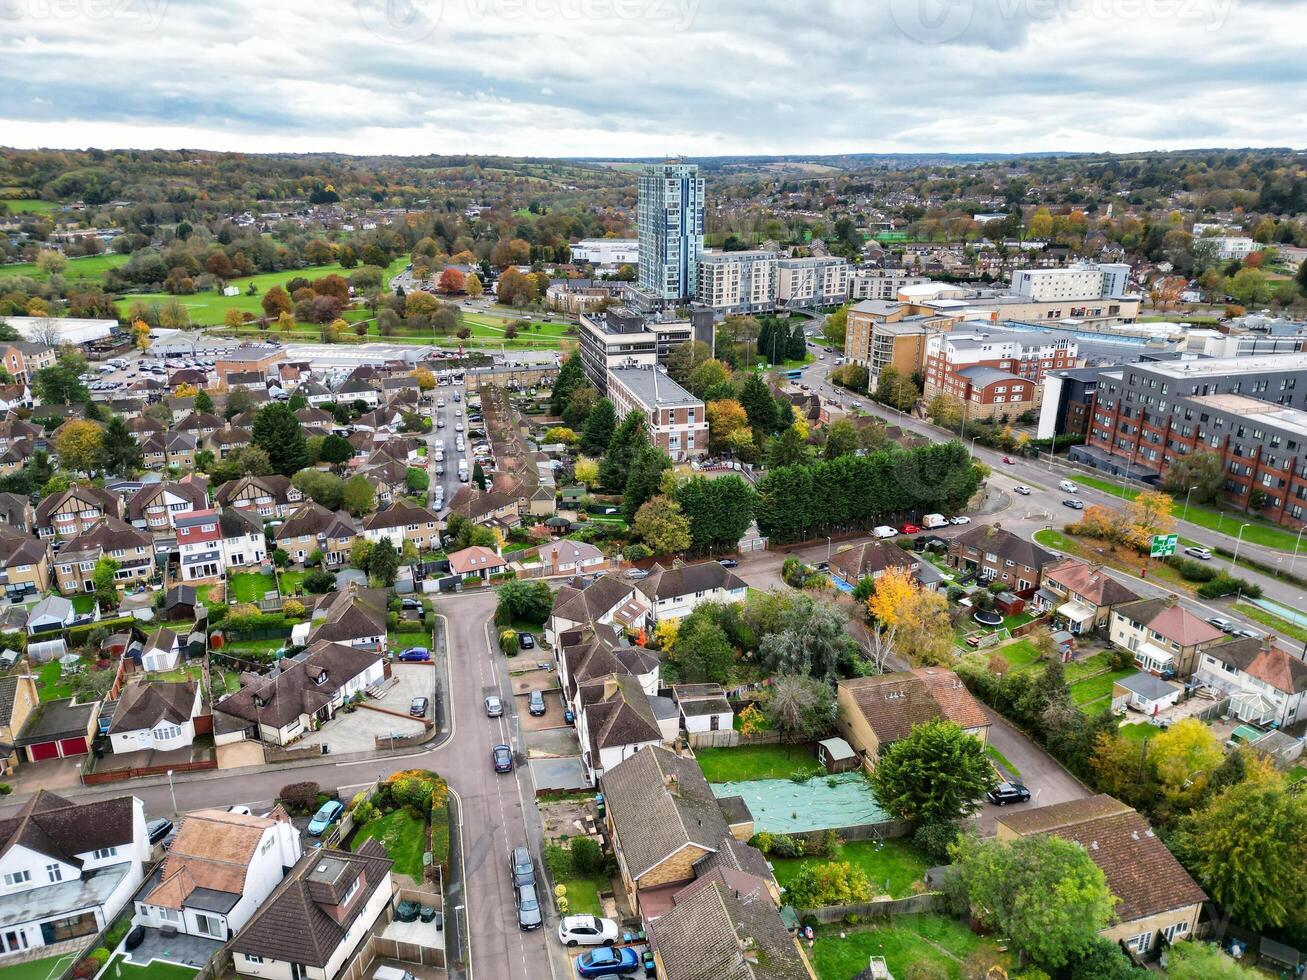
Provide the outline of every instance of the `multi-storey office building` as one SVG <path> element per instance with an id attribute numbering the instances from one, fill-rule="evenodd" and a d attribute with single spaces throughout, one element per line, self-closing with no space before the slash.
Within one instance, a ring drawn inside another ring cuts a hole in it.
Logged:
<path id="1" fill-rule="evenodd" d="M 1013 293 L 1034 302 L 1053 302 L 1065 300 L 1083 300 L 1125 296 L 1128 285 L 1130 266 L 1125 263 L 1107 264 L 1081 264 L 1063 268 L 1035 269 L 1021 269 L 1014 271 L 1012 281 Z"/>
<path id="2" fill-rule="evenodd" d="M 694 340 L 712 344 L 713 312 L 708 309 L 691 310 L 688 320 L 671 315 L 651 316 L 629 308 L 611 309 L 604 313 L 584 313 L 580 315 L 578 329 L 580 354 L 587 377 L 602 395 L 608 391 L 608 371 L 613 368 L 628 366 L 650 366 L 657 363 L 664 363 L 671 352 L 684 343 Z"/>
<path id="3" fill-rule="evenodd" d="M 1220 456 L 1225 473 L 1224 494 L 1236 507 L 1246 508 L 1256 501 L 1267 518 L 1291 525 L 1307 517 L 1307 353 L 1294 353 L 1259 357 L 1139 363 L 1103 373 L 1098 385 L 1085 446 L 1072 449 L 1072 459 L 1142 480 L 1163 478 L 1177 459 L 1194 452 L 1210 452 Z"/>
<path id="4" fill-rule="evenodd" d="M 738 251 L 734 252 L 704 252 L 700 257 L 698 271 L 697 301 L 720 313 L 731 314 L 763 312 L 773 309 L 776 304 L 778 282 L 778 253 L 770 251 Z"/>
<path id="5" fill-rule="evenodd" d="M 639 241 L 630 239 L 585 239 L 569 246 L 571 261 L 575 263 L 588 263 L 598 265 L 606 265 L 637 264 L 639 260 Z"/>
<path id="6" fill-rule="evenodd" d="M 638 227 L 639 259 L 638 282 L 640 289 L 656 301 L 675 302 L 695 297 L 699 260 L 703 247 L 704 221 L 704 180 L 699 176 L 697 165 L 675 161 L 646 165 L 638 180 Z"/>

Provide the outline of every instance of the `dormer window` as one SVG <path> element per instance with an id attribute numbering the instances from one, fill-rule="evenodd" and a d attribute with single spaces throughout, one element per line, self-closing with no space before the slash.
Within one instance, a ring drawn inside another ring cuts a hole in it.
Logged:
<path id="1" fill-rule="evenodd" d="M 318 685 L 324 684 L 327 680 L 327 670 L 323 670 L 318 673 L 315 679 L 314 683 Z"/>
<path id="2" fill-rule="evenodd" d="M 253 701 L 256 707 L 262 708 L 267 706 L 267 700 L 260 695 L 256 694 L 253 697 Z"/>
<path id="3" fill-rule="evenodd" d="M 347 906 L 356 893 L 359 891 L 362 879 L 362 874 L 353 881 L 353 882 L 345 892 L 341 900 L 341 907 Z"/>

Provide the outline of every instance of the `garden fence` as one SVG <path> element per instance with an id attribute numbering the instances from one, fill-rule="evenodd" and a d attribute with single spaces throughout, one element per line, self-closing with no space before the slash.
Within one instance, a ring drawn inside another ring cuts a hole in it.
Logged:
<path id="1" fill-rule="evenodd" d="M 744 745 L 758 745 L 779 744 L 781 740 L 781 733 L 777 731 L 769 731 L 747 734 L 731 729 L 687 733 L 691 748 L 732 748 Z"/>
<path id="2" fill-rule="evenodd" d="M 844 920 L 846 916 L 856 916 L 862 919 L 927 913 L 939 910 L 944 904 L 944 896 L 937 892 L 929 892 L 900 899 L 878 899 L 869 902 L 830 906 L 802 911 L 805 918 L 810 916 L 821 923 L 832 923 Z"/>
<path id="3" fill-rule="evenodd" d="M 785 836 L 819 844 L 827 834 L 833 832 L 837 839 L 845 841 L 866 841 L 905 837 L 913 831 L 915 825 L 910 821 L 897 821 L 891 820 L 844 827 L 818 830 L 789 832 Z"/>

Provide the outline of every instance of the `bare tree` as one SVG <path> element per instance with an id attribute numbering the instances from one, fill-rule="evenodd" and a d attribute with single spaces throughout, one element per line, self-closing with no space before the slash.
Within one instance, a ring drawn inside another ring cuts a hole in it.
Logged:
<path id="1" fill-rule="evenodd" d="M 59 347 L 61 336 L 59 324 L 53 317 L 43 317 L 38 319 L 32 328 L 31 339 L 32 341 L 54 347 Z"/>
<path id="2" fill-rule="evenodd" d="M 893 625 L 883 630 L 868 629 L 868 642 L 864 651 L 876 674 L 884 673 L 887 664 L 896 654 L 895 646 L 897 625 Z"/>

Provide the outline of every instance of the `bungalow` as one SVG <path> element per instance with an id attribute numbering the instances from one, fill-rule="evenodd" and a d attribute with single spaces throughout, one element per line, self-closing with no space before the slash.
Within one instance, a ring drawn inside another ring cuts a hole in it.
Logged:
<path id="1" fill-rule="evenodd" d="M 409 542 L 420 551 L 439 547 L 438 515 L 426 507 L 412 505 L 405 502 L 396 502 L 386 509 L 368 516 L 363 520 L 363 536 L 374 544 L 384 539 L 388 540 L 397 551 L 402 551 L 405 542 Z"/>
<path id="2" fill-rule="evenodd" d="M 304 637 L 296 640 L 310 646 L 324 641 L 385 653 L 387 649 L 387 594 L 385 589 L 361 589 L 351 583 L 349 588 L 306 600 L 309 622 L 295 626 L 295 638 L 302 630 Z"/>
<path id="3" fill-rule="evenodd" d="M 541 546 L 537 551 L 544 576 L 587 574 L 605 566 L 607 559 L 603 552 L 590 543 L 560 539 Z"/>
<path id="4" fill-rule="evenodd" d="M 1135 664 L 1143 670 L 1168 678 L 1188 679 L 1197 668 L 1202 651 L 1226 640 L 1224 633 L 1178 604 L 1178 598 L 1172 595 L 1164 598 L 1147 599 L 1116 606 L 1111 613 L 1109 634 L 1112 644 L 1135 653 Z"/>
<path id="5" fill-rule="evenodd" d="M 852 588 L 865 578 L 877 579 L 892 567 L 905 569 L 924 588 L 935 590 L 943 579 L 931 564 L 888 541 L 872 541 L 839 550 L 830 560 L 830 575 Z"/>
<path id="6" fill-rule="evenodd" d="M 733 728 L 734 715 L 722 685 L 715 683 L 672 685 L 672 697 L 679 714 L 680 726 L 690 734 L 719 730 L 726 731 Z"/>
<path id="7" fill-rule="evenodd" d="M 844 738 L 860 757 L 865 768 L 873 768 L 881 751 L 909 734 L 914 726 L 937 720 L 952 721 L 984 743 L 987 739 L 990 722 L 979 703 L 953 671 L 935 667 L 923 667 L 909 670 L 837 681 L 837 727 Z"/>
<path id="8" fill-rule="evenodd" d="M 1307 665 L 1299 655 L 1292 654 L 1275 645 L 1274 638 L 1239 638 L 1205 648 L 1194 676 L 1196 681 L 1230 696 L 1230 712 L 1242 721 L 1285 729 L 1307 717 Z"/>
<path id="9" fill-rule="evenodd" d="M 338 976 L 358 946 L 366 938 L 393 899 L 392 862 L 386 856 L 384 848 L 376 839 L 365 842 L 356 852 L 316 848 L 297 863 L 279 887 L 258 908 L 230 944 L 236 974 L 275 980 L 330 980 Z"/>
<path id="10" fill-rule="evenodd" d="M 1077 636 L 1109 627 L 1113 607 L 1139 601 L 1140 597 L 1129 588 L 1107 574 L 1101 564 L 1081 562 L 1073 557 L 1044 566 L 1040 590 L 1035 593 L 1033 605 L 1039 610 L 1052 612 L 1057 626 Z"/>
<path id="11" fill-rule="evenodd" d="M 998 523 L 987 525 L 976 525 L 950 540 L 947 558 L 949 565 L 964 573 L 973 572 L 983 581 L 997 580 L 1008 584 L 1010 590 L 1028 599 L 1040 585 L 1042 568 L 1056 561 L 1056 556 L 1025 538 L 1004 529 Z"/>
<path id="12" fill-rule="evenodd" d="M 5 924 L 0 939 L 0 964 L 30 950 L 50 948 L 52 955 L 76 952 L 117 918 L 143 879 L 150 852 L 142 801 L 132 796 L 76 803 L 40 788 L 17 812 L 0 822 L 0 874 L 6 886 L 0 900 L 0 920 Z"/>
<path id="13" fill-rule="evenodd" d="M 140 751 L 167 751 L 189 747 L 196 737 L 194 720 L 201 712 L 201 691 L 196 681 L 176 682 L 146 682 L 127 684 L 120 696 L 108 729 L 112 752 L 116 754 Z"/>
<path id="14" fill-rule="evenodd" d="M 656 564 L 648 576 L 636 583 L 636 589 L 644 595 L 649 606 L 649 619 L 654 623 L 684 618 L 700 605 L 707 602 L 727 604 L 744 601 L 747 589 L 746 583 L 733 572 L 714 561 L 675 566 L 669 569 Z"/>
<path id="15" fill-rule="evenodd" d="M 1103 873 L 1109 889 L 1118 900 L 1112 924 L 1099 932 L 1107 940 L 1123 943 L 1137 955 L 1148 954 L 1160 940 L 1170 943 L 1193 936 L 1206 896 L 1139 813 L 1106 794 L 1046 806 L 1003 812 L 995 827 L 999 842 L 1041 834 L 1051 834 L 1080 844 Z"/>
<path id="16" fill-rule="evenodd" d="M 472 546 L 449 555 L 448 559 L 452 573 L 465 579 L 472 578 L 487 580 L 493 576 L 501 574 L 507 570 L 507 564 L 497 551 L 483 546 Z"/>
<path id="17" fill-rule="evenodd" d="M 173 630 L 160 626 L 144 643 L 141 652 L 141 667 L 148 672 L 169 671 L 175 669 L 179 660 L 180 644 L 177 634 Z"/>
<path id="18" fill-rule="evenodd" d="M 236 813 L 223 809 L 195 810 L 183 817 L 164 861 L 154 869 L 142 896 L 135 902 L 136 924 L 224 942 L 244 927 L 302 857 L 301 836 L 284 810 L 278 805 L 266 816 Z"/>

